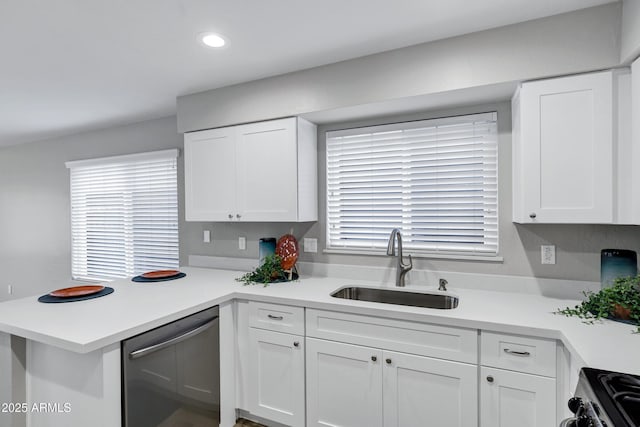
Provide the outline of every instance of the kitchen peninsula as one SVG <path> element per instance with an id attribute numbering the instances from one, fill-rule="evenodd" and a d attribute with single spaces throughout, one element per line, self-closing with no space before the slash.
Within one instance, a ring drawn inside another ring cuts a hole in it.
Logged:
<path id="1" fill-rule="evenodd" d="M 109 427 L 120 425 L 120 341 L 215 305 L 220 305 L 221 367 L 221 426 L 233 426 L 237 408 L 246 409 L 243 399 L 242 382 L 236 373 L 243 368 L 242 337 L 247 334 L 239 329 L 245 320 L 239 318 L 238 302 L 250 301 L 306 308 L 310 313 L 323 311 L 366 316 L 382 323 L 411 322 L 447 328 L 461 328 L 482 340 L 484 333 L 524 335 L 533 339 L 551 340 L 558 343 L 557 401 L 564 401 L 574 388 L 578 369 L 585 366 L 640 374 L 640 363 L 630 355 L 640 353 L 640 343 L 631 326 L 608 321 L 589 326 L 576 319 L 551 314 L 560 307 L 575 304 L 572 300 L 555 299 L 533 294 L 500 292 L 457 287 L 454 281 L 450 286 L 450 293 L 460 297 L 459 306 L 451 311 L 344 300 L 331 297 L 330 292 L 347 285 L 393 287 L 389 284 L 347 279 L 303 276 L 299 281 L 268 286 L 243 286 L 234 280 L 239 272 L 191 267 L 181 269 L 188 274 L 184 279 L 157 284 L 136 284 L 124 279 L 110 284 L 116 291 L 107 297 L 67 304 L 39 304 L 36 296 L 0 303 L 0 332 L 26 338 L 26 396 L 12 396 L 13 402 L 69 402 L 71 410 L 65 413 L 27 413 L 28 426 L 44 426 L 63 421 L 67 426 L 96 425 L 96 420 Z M 435 292 L 435 286 L 409 286 L 406 290 Z M 563 417 L 564 409 L 558 406 L 557 418 Z M 478 364 L 477 353 L 472 363 Z"/>

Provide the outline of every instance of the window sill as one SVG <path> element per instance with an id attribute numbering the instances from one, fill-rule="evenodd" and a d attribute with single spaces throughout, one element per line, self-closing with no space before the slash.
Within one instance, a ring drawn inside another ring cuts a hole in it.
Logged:
<path id="1" fill-rule="evenodd" d="M 404 252 L 405 257 L 411 254 L 412 258 L 429 259 L 458 260 L 467 261 L 490 262 L 500 263 L 504 262 L 504 258 L 501 256 L 479 255 L 445 254 L 447 253 L 432 253 L 410 252 Z M 376 256 L 389 256 L 384 252 L 361 250 L 328 248 L 322 251 L 323 253 L 328 254 L 353 255 Z"/>

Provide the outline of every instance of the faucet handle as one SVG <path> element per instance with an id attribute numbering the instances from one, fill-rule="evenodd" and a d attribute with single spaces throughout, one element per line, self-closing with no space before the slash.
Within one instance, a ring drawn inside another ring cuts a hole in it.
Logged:
<path id="1" fill-rule="evenodd" d="M 406 270 L 407 271 L 411 270 L 413 266 L 412 261 L 412 259 L 411 255 L 408 255 L 409 261 L 409 263 Z"/>
<path id="2" fill-rule="evenodd" d="M 448 282 L 446 279 L 441 278 L 440 280 L 439 278 L 439 285 L 438 290 L 441 291 L 447 291 L 446 284 L 447 286 Z"/>

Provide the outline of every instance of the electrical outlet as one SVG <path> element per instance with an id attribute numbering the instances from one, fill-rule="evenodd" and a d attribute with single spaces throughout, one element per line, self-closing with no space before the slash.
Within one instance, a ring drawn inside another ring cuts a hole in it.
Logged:
<path id="1" fill-rule="evenodd" d="M 241 250 L 246 250 L 246 237 L 239 237 L 238 242 L 238 249 Z"/>
<path id="2" fill-rule="evenodd" d="M 317 239 L 315 238 L 304 238 L 303 243 L 303 251 L 306 252 L 313 253 L 317 253 Z"/>
<path id="3" fill-rule="evenodd" d="M 210 230 L 204 230 L 203 233 L 203 242 L 206 243 L 210 243 L 211 241 L 211 235 Z"/>
<path id="4" fill-rule="evenodd" d="M 541 245 L 541 264 L 556 264 L 556 256 L 555 245 Z"/>

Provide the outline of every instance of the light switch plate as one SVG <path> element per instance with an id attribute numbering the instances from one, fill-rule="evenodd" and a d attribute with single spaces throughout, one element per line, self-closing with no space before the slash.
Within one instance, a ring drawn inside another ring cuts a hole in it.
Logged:
<path id="1" fill-rule="evenodd" d="M 238 249 L 241 250 L 246 250 L 246 237 L 239 237 L 238 244 Z"/>
<path id="2" fill-rule="evenodd" d="M 317 253 L 317 239 L 315 238 L 304 238 L 303 243 L 303 251 L 306 252 L 313 253 Z"/>
<path id="3" fill-rule="evenodd" d="M 544 264 L 556 264 L 556 256 L 555 245 L 541 245 L 541 263 Z"/>
<path id="4" fill-rule="evenodd" d="M 210 243 L 211 241 L 211 239 L 210 230 L 204 230 L 203 233 L 203 242 L 206 243 Z"/>

